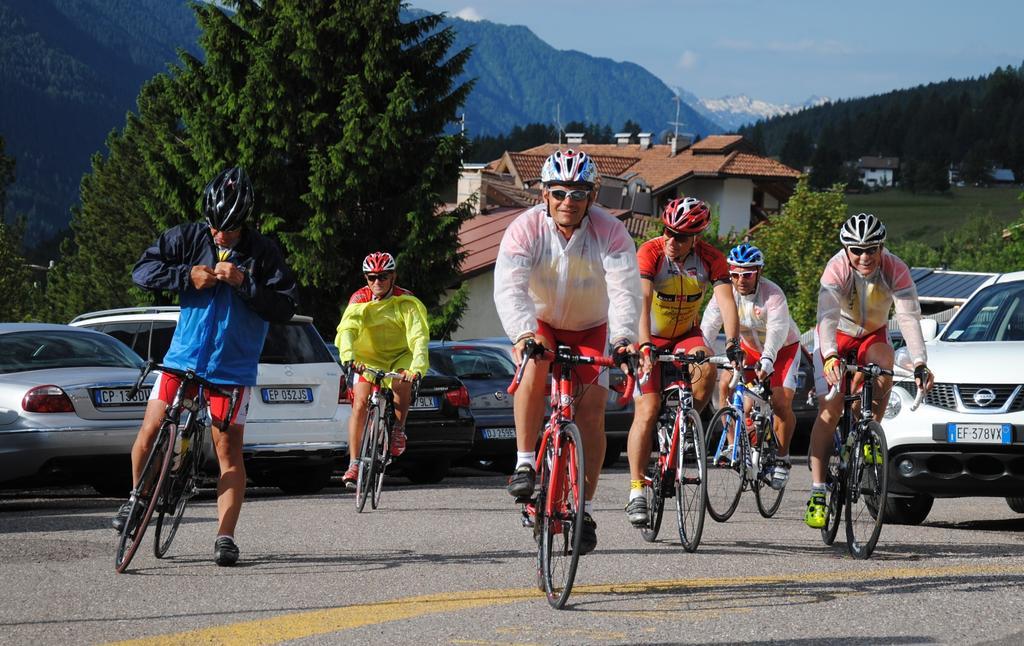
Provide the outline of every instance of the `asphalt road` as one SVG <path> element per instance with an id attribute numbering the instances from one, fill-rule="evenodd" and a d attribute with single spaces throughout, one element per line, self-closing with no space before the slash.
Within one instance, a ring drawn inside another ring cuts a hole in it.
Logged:
<path id="1" fill-rule="evenodd" d="M 148 540 L 126 575 L 113 572 L 114 533 L 108 524 L 118 502 L 75 490 L 0 492 L 0 644 L 94 643 L 136 639 L 140 643 L 638 644 L 699 643 L 963 644 L 1024 642 L 1024 516 L 1011 512 L 1002 499 L 939 500 L 923 527 L 886 526 L 875 554 L 866 562 L 848 556 L 842 535 L 831 548 L 801 522 L 810 477 L 799 465 L 779 514 L 772 520 L 761 519 L 748 493 L 732 520 L 722 525 L 708 519 L 700 549 L 691 555 L 679 548 L 672 508 L 657 544 L 644 543 L 622 514 L 629 474 L 620 466 L 605 472 L 596 502 L 599 544 L 596 552 L 581 559 L 576 587 L 565 611 L 552 610 L 534 586 L 535 553 L 529 530 L 524 529 L 499 477 L 465 470 L 434 487 L 414 487 L 401 477 L 387 480 L 381 509 L 356 515 L 351 494 L 340 488 L 310 497 L 290 497 L 262 489 L 251 490 L 237 534 L 243 559 L 236 568 L 217 568 L 212 562 L 215 522 L 215 500 L 208 492 L 192 506 L 167 559 L 155 560 Z"/>

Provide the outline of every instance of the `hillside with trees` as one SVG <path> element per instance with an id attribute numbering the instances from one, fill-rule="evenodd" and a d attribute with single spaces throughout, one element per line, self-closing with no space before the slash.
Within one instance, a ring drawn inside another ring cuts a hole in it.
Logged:
<path id="1" fill-rule="evenodd" d="M 812 165 L 811 184 L 820 188 L 851 180 L 843 163 L 865 156 L 890 156 L 900 158 L 900 184 L 905 189 L 924 192 L 947 190 L 949 165 L 959 166 L 962 180 L 969 183 L 984 183 L 993 167 L 1010 168 L 1018 182 L 1024 181 L 1024 67 L 1008 66 L 983 77 L 934 83 L 865 98 L 838 101 L 790 115 L 773 118 L 741 129 L 741 133 L 770 155 L 778 156 L 784 163 L 799 168 Z"/>

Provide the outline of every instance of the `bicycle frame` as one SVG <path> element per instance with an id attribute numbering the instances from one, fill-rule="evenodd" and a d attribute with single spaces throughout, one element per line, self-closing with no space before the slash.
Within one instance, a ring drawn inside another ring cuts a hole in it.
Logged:
<path id="1" fill-rule="evenodd" d="M 682 421 L 688 411 L 694 409 L 693 403 L 692 376 L 690 372 L 690 364 L 701 364 L 704 360 L 690 361 L 691 355 L 685 355 L 687 360 L 680 361 L 680 357 L 674 354 L 663 354 L 653 360 L 657 362 L 672 362 L 681 372 L 679 378 L 664 386 L 661 395 L 661 404 L 658 417 L 660 418 L 674 390 L 677 394 L 679 402 L 676 408 L 671 436 L 668 440 L 668 456 L 661 449 L 662 438 L 658 436 L 659 446 L 659 463 L 661 467 L 663 487 L 667 486 L 664 475 L 678 470 L 677 458 L 681 433 Z M 660 431 L 656 423 L 656 432 Z M 676 477 L 682 475 L 677 472 Z M 648 487 L 652 483 L 647 482 Z M 668 481 L 674 483 L 674 480 Z"/>

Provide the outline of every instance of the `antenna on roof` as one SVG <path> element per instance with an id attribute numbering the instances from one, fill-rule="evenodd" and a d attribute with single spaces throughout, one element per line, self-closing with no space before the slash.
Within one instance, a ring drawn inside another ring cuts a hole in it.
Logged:
<path id="1" fill-rule="evenodd" d="M 682 102 L 681 93 L 679 88 L 673 88 L 674 96 L 672 100 L 676 103 L 676 109 L 675 120 L 667 123 L 674 126 L 674 137 L 678 140 L 679 132 L 679 126 L 686 124 L 679 122 L 680 107 Z"/>
<path id="2" fill-rule="evenodd" d="M 558 140 L 558 146 L 561 150 L 562 136 L 562 125 L 560 119 L 560 101 L 556 105 L 556 110 L 555 123 L 557 132 Z"/>

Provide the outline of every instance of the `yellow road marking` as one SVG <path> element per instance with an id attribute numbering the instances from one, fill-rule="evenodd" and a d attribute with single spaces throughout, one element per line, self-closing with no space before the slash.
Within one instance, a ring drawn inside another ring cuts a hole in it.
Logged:
<path id="1" fill-rule="evenodd" d="M 429 615 L 536 600 L 542 594 L 535 588 L 470 591 L 419 596 L 380 602 L 295 613 L 178 633 L 144 638 L 118 643 L 136 645 L 195 644 L 275 644 L 286 641 L 347 630 L 360 627 Z M 643 582 L 579 585 L 573 588 L 573 597 L 584 595 L 636 595 L 692 589 L 696 590 L 737 586 L 856 581 L 875 579 L 914 579 L 963 575 L 998 574 L 1024 574 L 1024 566 L 989 565 L 911 568 L 895 568 L 779 575 L 667 580 Z"/>

